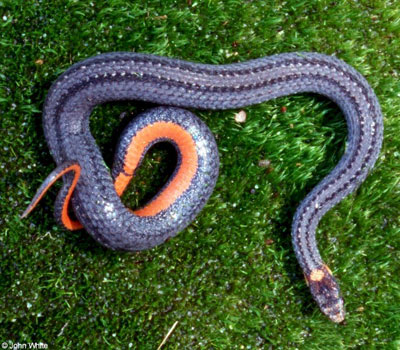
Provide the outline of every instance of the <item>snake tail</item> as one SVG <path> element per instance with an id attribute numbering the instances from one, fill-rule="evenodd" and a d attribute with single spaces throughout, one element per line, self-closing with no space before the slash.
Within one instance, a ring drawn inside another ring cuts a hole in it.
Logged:
<path id="1" fill-rule="evenodd" d="M 186 111 L 167 107 L 145 117 L 157 132 L 153 134 L 136 129 L 122 140 L 124 146 L 116 157 L 115 170 L 111 176 L 89 128 L 89 116 L 97 105 L 112 101 L 139 100 L 161 105 L 197 109 L 223 110 L 241 108 L 283 96 L 302 93 L 321 94 L 336 103 L 341 110 L 347 123 L 348 135 L 345 153 L 332 171 L 314 187 L 297 208 L 292 225 L 292 242 L 297 259 L 309 285 L 312 294 L 322 311 L 335 323 L 344 320 L 344 308 L 338 285 L 320 255 L 315 237 L 317 226 L 324 214 L 357 188 L 365 179 L 377 160 L 381 147 L 383 135 L 383 118 L 378 100 L 372 88 L 361 74 L 340 59 L 322 54 L 305 52 L 285 53 L 234 64 L 220 65 L 202 64 L 164 57 L 128 52 L 102 54 L 77 63 L 65 71 L 50 88 L 44 105 L 43 118 L 44 132 L 51 154 L 58 166 L 70 161 L 78 163 L 82 170 L 71 197 L 71 207 L 77 219 L 96 241 L 110 249 L 130 251 L 148 249 L 164 242 L 188 225 L 204 205 L 214 186 L 218 173 L 218 152 L 208 150 L 214 147 L 215 141 L 205 125 Z M 149 204 L 149 208 L 133 212 L 124 206 L 119 196 L 132 176 L 146 147 L 135 141 L 143 140 L 151 144 L 164 127 L 169 130 L 166 138 L 176 145 L 182 161 L 182 167 L 189 170 L 188 178 L 179 169 L 166 187 Z M 167 114 L 175 124 L 174 115 L 179 115 L 180 127 L 165 126 Z M 195 159 L 184 152 L 189 149 L 196 149 Z M 192 135 L 189 143 L 182 141 L 186 132 Z M 64 174 L 65 181 L 72 182 L 72 174 Z M 134 149 L 140 150 L 138 156 L 132 153 Z"/>

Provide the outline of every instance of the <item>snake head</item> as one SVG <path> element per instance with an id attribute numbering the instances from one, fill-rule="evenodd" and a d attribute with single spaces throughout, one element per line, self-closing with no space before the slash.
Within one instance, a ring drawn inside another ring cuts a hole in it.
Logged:
<path id="1" fill-rule="evenodd" d="M 319 268 L 314 269 L 306 276 L 306 280 L 310 288 L 313 297 L 319 306 L 322 312 L 332 321 L 336 323 L 340 323 L 344 321 L 345 315 L 344 303 L 340 291 L 339 287 L 329 268 L 325 265 L 323 265 Z"/>

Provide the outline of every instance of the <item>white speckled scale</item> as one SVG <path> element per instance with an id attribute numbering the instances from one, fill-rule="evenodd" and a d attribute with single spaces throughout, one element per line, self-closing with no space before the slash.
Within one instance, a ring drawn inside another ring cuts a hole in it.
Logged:
<path id="1" fill-rule="evenodd" d="M 297 258 L 309 284 L 313 295 L 323 312 L 335 322 L 341 322 L 344 317 L 344 308 L 337 284 L 329 270 L 320 257 L 315 240 L 315 230 L 322 216 L 350 192 L 354 191 L 365 178 L 377 159 L 381 147 L 383 128 L 380 107 L 374 92 L 363 77 L 349 65 L 336 58 L 314 53 L 294 53 L 282 54 L 230 65 L 210 65 L 193 63 L 162 57 L 132 53 L 117 52 L 99 55 L 76 64 L 67 70 L 52 86 L 45 102 L 43 123 L 46 138 L 57 165 L 70 161 L 78 162 L 83 169 L 72 199 L 74 212 L 87 231 L 100 243 L 112 249 L 129 250 L 149 249 L 173 236 L 193 219 L 194 208 L 180 209 L 180 224 L 157 217 L 149 219 L 137 216 L 125 208 L 115 191 L 111 177 L 103 162 L 101 154 L 89 130 L 89 115 L 96 105 L 110 101 L 123 100 L 141 100 L 171 106 L 205 109 L 227 109 L 247 106 L 282 96 L 306 92 L 321 94 L 336 102 L 343 112 L 348 126 L 348 147 L 338 165 L 311 192 L 298 207 L 293 221 L 292 232 L 293 243 Z M 208 166 L 217 166 L 217 157 L 208 162 Z M 215 170 L 206 181 L 211 181 L 219 171 Z M 71 176 L 65 176 L 65 181 L 71 181 Z"/>

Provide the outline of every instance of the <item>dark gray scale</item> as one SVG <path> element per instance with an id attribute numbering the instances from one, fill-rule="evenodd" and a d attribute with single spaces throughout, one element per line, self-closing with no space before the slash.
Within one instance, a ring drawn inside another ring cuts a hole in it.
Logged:
<path id="1" fill-rule="evenodd" d="M 179 225 L 159 216 L 152 219 L 135 216 L 125 208 L 114 190 L 112 179 L 103 163 L 102 156 L 89 130 L 89 115 L 96 105 L 110 101 L 125 100 L 140 100 L 170 106 L 205 109 L 228 109 L 247 106 L 282 96 L 306 92 L 321 94 L 334 101 L 342 110 L 348 126 L 348 146 L 339 164 L 308 195 L 299 206 L 294 217 L 292 228 L 292 240 L 297 259 L 306 275 L 319 270 L 324 266 L 315 241 L 315 230 L 323 215 L 331 208 L 359 186 L 375 163 L 381 147 L 383 130 L 381 110 L 375 94 L 365 79 L 351 67 L 337 58 L 314 53 L 294 53 L 282 54 L 230 65 L 212 65 L 193 63 L 162 57 L 132 53 L 117 52 L 96 56 L 76 64 L 66 71 L 53 85 L 48 94 L 44 108 L 43 126 L 50 151 L 58 165 L 68 161 L 77 161 L 82 167 L 82 172 L 72 199 L 72 205 L 76 215 L 87 231 L 100 243 L 112 249 L 127 250 L 138 250 L 147 249 L 163 242 L 189 224 L 197 211 L 196 205 L 188 205 L 183 209 Z M 217 156 L 207 162 L 209 168 L 204 177 L 204 183 L 213 183 L 217 174 Z M 319 292 L 314 287 L 316 299 L 324 313 L 337 323 L 340 318 L 333 315 L 321 305 Z M 210 194 L 210 189 L 204 189 L 206 197 Z M 324 288 L 325 295 L 329 289 Z"/>

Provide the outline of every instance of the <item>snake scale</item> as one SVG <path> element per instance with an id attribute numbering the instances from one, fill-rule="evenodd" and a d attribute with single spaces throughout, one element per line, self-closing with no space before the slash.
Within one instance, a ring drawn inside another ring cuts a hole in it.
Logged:
<path id="1" fill-rule="evenodd" d="M 300 52 L 280 54 L 235 64 L 219 65 L 201 64 L 152 55 L 124 52 L 117 52 L 98 55 L 75 64 L 63 73 L 49 90 L 44 106 L 43 123 L 46 140 L 58 167 L 45 181 L 23 216 L 30 212 L 50 185 L 62 174 L 64 183 L 56 202 L 56 216 L 63 225 L 71 229 L 82 227 L 98 242 L 110 249 L 132 251 L 148 249 L 164 242 L 188 225 L 205 204 L 213 189 L 218 173 L 219 158 L 214 139 L 207 127 L 190 112 L 180 108 L 220 110 L 249 106 L 278 97 L 301 93 L 316 93 L 327 97 L 339 106 L 345 117 L 348 129 L 348 139 L 345 152 L 337 165 L 306 197 L 297 208 L 292 224 L 292 240 L 296 256 L 313 296 L 323 313 L 335 322 L 344 321 L 345 311 L 338 285 L 329 269 L 322 260 L 315 239 L 316 227 L 324 214 L 361 184 L 376 161 L 382 144 L 383 126 L 381 110 L 375 94 L 365 79 L 353 68 L 337 58 L 315 53 Z M 178 166 L 170 181 L 154 200 L 153 207 L 133 212 L 125 207 L 119 197 L 149 147 L 160 140 L 168 140 L 174 144 L 178 154 Z M 112 176 L 105 165 L 101 154 L 89 130 L 89 117 L 94 107 L 106 102 L 119 100 L 140 100 L 166 106 L 153 109 L 138 117 L 136 126 L 121 137 Z M 67 211 L 69 200 L 77 220 L 69 218 Z M 182 169 L 189 169 L 191 175 L 185 176 Z M 140 155 L 133 155 L 138 148 Z M 193 157 L 188 149 L 196 153 Z"/>

